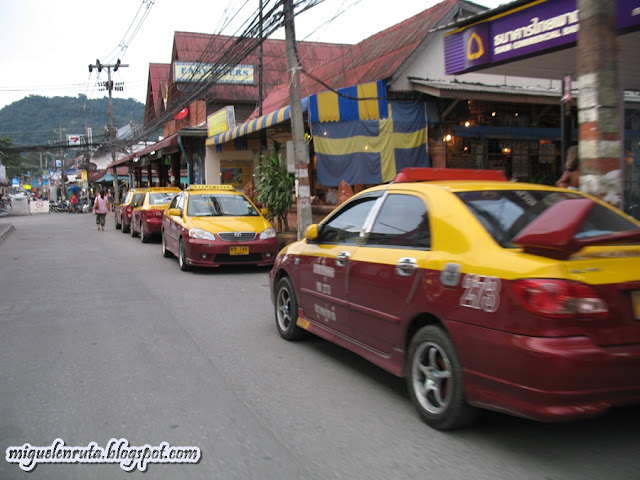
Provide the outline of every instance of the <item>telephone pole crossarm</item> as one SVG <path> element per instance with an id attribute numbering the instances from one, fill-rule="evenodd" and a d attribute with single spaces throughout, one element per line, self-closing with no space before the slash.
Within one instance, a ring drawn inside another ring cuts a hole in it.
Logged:
<path id="1" fill-rule="evenodd" d="M 108 98 L 109 102 L 108 111 L 109 119 L 108 134 L 107 136 L 109 141 L 115 140 L 117 136 L 114 126 L 114 117 L 112 99 L 112 92 L 114 88 L 119 91 L 123 90 L 121 83 L 115 85 L 111 78 L 111 74 L 112 68 L 115 73 L 120 68 L 130 66 L 127 64 L 122 64 L 119 58 L 115 64 L 102 64 L 97 58 L 95 64 L 89 64 L 88 69 L 91 74 L 95 68 L 100 73 L 103 69 L 107 68 L 108 80 L 104 84 L 105 89 L 108 91 Z M 119 201 L 119 193 L 118 184 L 117 169 L 114 167 L 114 200 L 117 204 Z M 112 163 L 115 163 L 116 159 L 116 151 L 115 146 L 112 146 Z"/>

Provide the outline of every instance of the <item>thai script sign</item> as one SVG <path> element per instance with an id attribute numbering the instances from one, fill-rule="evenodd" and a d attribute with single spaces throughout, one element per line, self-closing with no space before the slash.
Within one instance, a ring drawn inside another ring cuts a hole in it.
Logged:
<path id="1" fill-rule="evenodd" d="M 579 26 L 578 11 L 576 7 L 576 0 L 561 1 L 557 1 L 540 4 L 543 8 L 537 9 L 533 7 L 512 14 L 496 20 L 491 27 L 492 43 L 491 47 L 492 61 L 497 62 L 502 60 L 540 51 L 577 41 L 577 34 Z"/>
<path id="2" fill-rule="evenodd" d="M 445 36 L 445 70 L 447 74 L 457 74 L 471 71 L 479 66 L 542 53 L 551 49 L 563 48 L 576 44 L 579 27 L 579 11 L 577 7 L 577 0 L 542 0 L 503 13 L 481 22 L 453 31 Z M 619 29 L 637 28 L 640 24 L 640 0 L 617 0 L 617 25 Z"/>

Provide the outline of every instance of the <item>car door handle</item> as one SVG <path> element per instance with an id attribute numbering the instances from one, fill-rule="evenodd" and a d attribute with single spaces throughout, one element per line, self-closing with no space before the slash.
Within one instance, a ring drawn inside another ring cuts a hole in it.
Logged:
<path id="1" fill-rule="evenodd" d="M 402 276 L 410 276 L 418 269 L 417 260 L 414 258 L 404 257 L 399 259 L 396 265 L 395 270 L 397 275 Z"/>
<path id="2" fill-rule="evenodd" d="M 346 266 L 349 262 L 350 257 L 350 253 L 346 251 L 344 251 L 337 254 L 336 259 L 336 265 L 342 267 Z"/>

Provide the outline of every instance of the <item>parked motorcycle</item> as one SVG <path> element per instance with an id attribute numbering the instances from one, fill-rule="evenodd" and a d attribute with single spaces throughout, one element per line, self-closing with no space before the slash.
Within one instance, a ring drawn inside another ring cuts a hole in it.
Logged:
<path id="1" fill-rule="evenodd" d="M 54 211 L 55 212 L 67 212 L 69 211 L 69 207 L 67 202 L 65 201 L 60 201 L 58 202 L 51 202 L 50 205 L 50 210 Z"/>

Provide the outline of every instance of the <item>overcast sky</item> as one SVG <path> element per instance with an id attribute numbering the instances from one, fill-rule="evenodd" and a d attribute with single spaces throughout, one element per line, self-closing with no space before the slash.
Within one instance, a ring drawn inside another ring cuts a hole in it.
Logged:
<path id="1" fill-rule="evenodd" d="M 107 94 L 98 90 L 97 82 L 107 80 L 106 71 L 98 78 L 96 71 L 89 73 L 88 66 L 98 59 L 103 63 L 115 63 L 118 57 L 129 67 L 117 70 L 112 79 L 117 82 L 124 82 L 124 92 L 112 92 L 115 98 L 133 98 L 145 103 L 149 63 L 170 63 L 174 31 L 235 35 L 241 32 L 241 21 L 251 16 L 257 8 L 258 0 L 41 0 L 0 0 L 0 108 L 30 95 L 59 96 L 75 96 L 83 94 L 90 98 L 101 98 Z M 296 38 L 300 40 L 346 43 L 355 43 L 437 4 L 439 0 L 325 0 L 323 3 L 296 17 Z M 508 0 L 476 0 L 478 4 L 493 8 Z M 236 14 L 236 21 L 225 27 L 224 22 L 232 14 Z M 275 38 L 284 38 L 284 32 L 276 32 Z"/>

